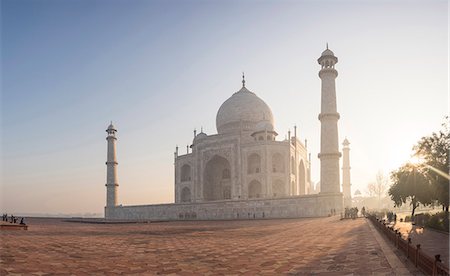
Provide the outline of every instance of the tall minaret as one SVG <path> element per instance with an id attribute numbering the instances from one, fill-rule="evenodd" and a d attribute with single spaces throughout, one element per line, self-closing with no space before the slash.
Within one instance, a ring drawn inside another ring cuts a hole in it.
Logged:
<path id="1" fill-rule="evenodd" d="M 118 205 L 117 202 L 117 189 L 118 185 L 117 168 L 118 163 L 116 153 L 116 143 L 117 139 L 115 135 L 117 131 L 111 122 L 106 131 L 108 135 L 106 139 L 108 144 L 107 149 L 107 160 L 106 164 L 107 166 L 107 181 L 106 185 L 107 189 L 106 208 L 110 207 L 114 207 Z M 106 211 L 105 215 L 107 218 L 108 211 Z"/>
<path id="2" fill-rule="evenodd" d="M 332 51 L 328 49 L 328 44 L 326 49 L 318 60 L 318 62 L 321 66 L 321 70 L 319 72 L 319 76 L 322 80 L 321 97 L 321 112 L 319 115 L 319 119 L 321 123 L 321 146 L 319 156 L 321 165 L 320 170 L 320 189 L 321 193 L 340 193 L 340 187 L 339 164 L 339 159 L 341 155 L 339 151 L 338 138 L 338 128 L 337 123 L 340 116 L 337 111 L 335 81 L 338 74 L 334 67 L 338 60 Z"/>
<path id="3" fill-rule="evenodd" d="M 349 154 L 350 149 L 349 146 L 350 143 L 346 137 L 345 139 L 342 145 L 343 145 L 342 151 L 343 155 L 342 178 L 342 184 L 344 200 L 344 207 L 352 207 L 351 192 L 350 170 L 351 169 L 350 165 Z"/>

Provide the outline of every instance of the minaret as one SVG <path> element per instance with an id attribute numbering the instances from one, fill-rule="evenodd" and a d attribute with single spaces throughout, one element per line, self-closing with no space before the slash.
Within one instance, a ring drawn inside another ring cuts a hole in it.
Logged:
<path id="1" fill-rule="evenodd" d="M 321 193 L 340 193 L 340 188 L 339 163 L 339 159 L 341 155 L 339 151 L 338 138 L 338 128 L 337 123 L 340 116 L 337 110 L 336 97 L 335 80 L 338 74 L 334 67 L 338 60 L 332 51 L 328 49 L 328 43 L 327 48 L 322 54 L 318 61 L 321 66 L 319 73 L 322 82 L 321 93 L 321 112 L 318 117 L 321 123 L 321 145 L 320 152 L 318 156 L 320 159 L 320 186 Z"/>
<path id="2" fill-rule="evenodd" d="M 343 156 L 342 177 L 342 184 L 344 199 L 344 207 L 352 207 L 351 192 L 350 170 L 351 169 L 350 165 L 349 154 L 350 149 L 349 146 L 349 142 L 346 137 L 345 139 L 342 145 L 343 145 L 342 152 Z"/>
<path id="3" fill-rule="evenodd" d="M 108 135 L 106 139 L 108 144 L 107 149 L 107 163 L 106 161 L 107 169 L 107 181 L 106 185 L 107 189 L 106 210 L 110 207 L 114 207 L 118 205 L 117 202 L 117 189 L 118 185 L 117 168 L 116 144 L 117 139 L 115 135 L 117 131 L 111 122 L 106 131 Z M 108 211 L 105 211 L 105 217 L 108 217 Z"/>

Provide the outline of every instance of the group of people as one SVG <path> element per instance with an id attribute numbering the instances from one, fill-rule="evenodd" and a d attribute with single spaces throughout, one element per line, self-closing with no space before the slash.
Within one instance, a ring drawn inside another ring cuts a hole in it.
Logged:
<path id="1" fill-rule="evenodd" d="M 354 219 L 358 217 L 358 213 L 359 211 L 357 207 L 350 208 L 346 207 L 344 213 L 344 218 L 350 218 Z"/>
<path id="2" fill-rule="evenodd" d="M 396 222 L 397 218 L 397 217 L 396 213 L 395 213 L 391 211 L 390 211 L 386 213 L 386 216 L 389 222 Z"/>
<path id="3" fill-rule="evenodd" d="M 2 221 L 7 222 L 13 223 L 17 223 L 17 222 L 19 218 L 14 216 L 15 215 L 10 215 L 8 218 L 8 214 L 3 214 L 2 217 Z M 25 225 L 24 218 L 22 217 L 19 224 L 21 225 Z"/>

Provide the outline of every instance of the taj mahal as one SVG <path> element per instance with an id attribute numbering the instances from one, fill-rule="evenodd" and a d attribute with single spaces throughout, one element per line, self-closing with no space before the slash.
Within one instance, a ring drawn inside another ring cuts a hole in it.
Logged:
<path id="1" fill-rule="evenodd" d="M 108 144 L 105 219 L 117 220 L 195 220 L 283 218 L 326 216 L 333 212 L 338 213 L 351 205 L 349 149 L 349 142 L 346 138 L 342 144 L 342 154 L 339 150 L 338 131 L 338 122 L 340 115 L 337 111 L 335 80 L 338 74 L 335 65 L 339 60 L 328 47 L 317 60 L 320 66 L 319 76 L 321 80 L 321 111 L 318 117 L 321 125 L 320 158 L 320 187 L 314 189 L 311 180 L 311 155 L 308 151 L 307 142 L 298 140 L 296 128 L 283 139 L 279 139 L 274 122 L 274 116 L 268 104 L 246 87 L 244 75 L 242 79 L 242 87 L 224 102 L 218 110 L 216 117 L 217 134 L 208 134 L 194 131 L 194 138 L 186 154 L 180 154 L 177 146 L 174 154 L 174 181 L 175 203 L 140 205 L 123 205 L 118 203 L 118 179 L 116 149 L 117 139 L 115 126 L 111 123 L 107 129 L 107 140 Z M 342 168 L 339 161 L 343 157 Z M 340 178 L 342 169 L 342 182 Z"/>

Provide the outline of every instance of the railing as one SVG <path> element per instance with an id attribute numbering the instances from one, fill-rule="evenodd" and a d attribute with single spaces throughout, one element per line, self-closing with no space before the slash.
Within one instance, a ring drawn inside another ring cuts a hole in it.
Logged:
<path id="1" fill-rule="evenodd" d="M 405 254 L 407 258 L 411 260 L 417 268 L 421 269 L 422 271 L 428 275 L 449 275 L 449 268 L 441 262 L 440 255 L 435 255 L 434 258 L 431 257 L 421 250 L 421 245 L 417 244 L 415 248 L 411 242 L 411 237 L 405 240 L 401 237 L 401 233 L 397 230 L 392 227 L 387 225 L 384 221 L 377 219 L 374 215 L 369 215 L 368 218 L 377 228 L 381 232 L 401 251 Z"/>

